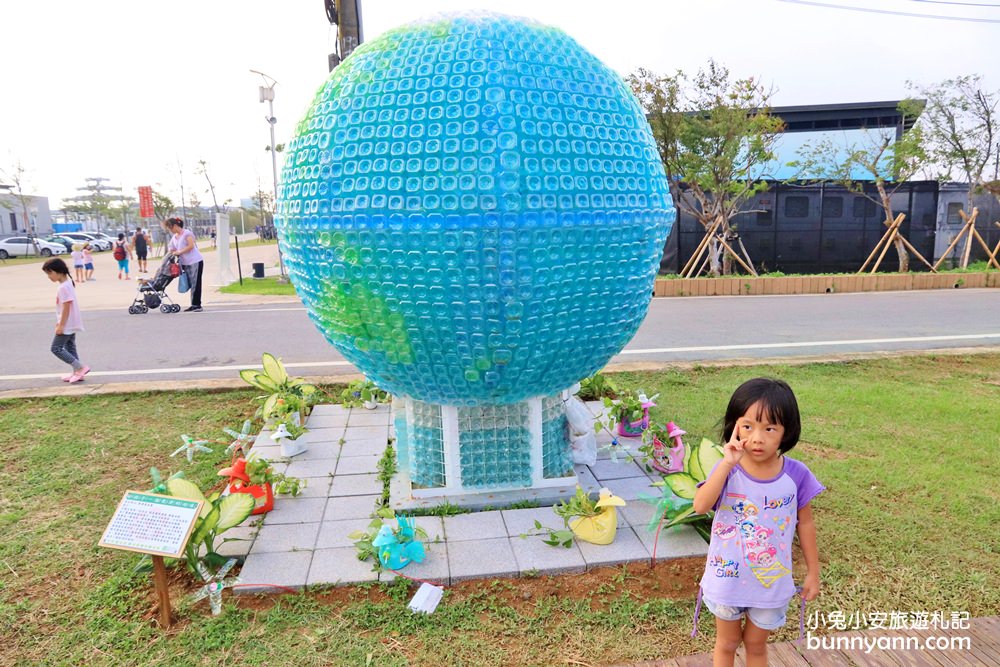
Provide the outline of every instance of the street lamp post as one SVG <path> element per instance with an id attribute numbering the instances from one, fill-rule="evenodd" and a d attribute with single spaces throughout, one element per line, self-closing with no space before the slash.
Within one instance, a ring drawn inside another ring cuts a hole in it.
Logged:
<path id="1" fill-rule="evenodd" d="M 268 116 L 264 118 L 268 122 L 270 131 L 270 148 L 272 163 L 273 187 L 273 206 L 276 212 L 277 200 L 277 165 L 275 135 L 275 129 L 276 119 L 273 112 L 274 86 L 278 83 L 273 78 L 257 70 L 250 70 L 252 73 L 259 74 L 267 85 L 259 87 L 259 103 L 267 101 L 269 106 Z M 281 251 L 279 243 L 279 266 L 282 279 L 286 278 Z"/>

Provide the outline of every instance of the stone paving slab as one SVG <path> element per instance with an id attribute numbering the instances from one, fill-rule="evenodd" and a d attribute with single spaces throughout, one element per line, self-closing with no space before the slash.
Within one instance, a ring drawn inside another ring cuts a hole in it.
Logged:
<path id="1" fill-rule="evenodd" d="M 442 543 L 425 545 L 425 560 L 419 563 L 415 562 L 411 563 L 397 573 L 392 571 L 384 570 L 379 573 L 379 582 L 389 582 L 394 580 L 399 576 L 425 581 L 439 585 L 447 585 L 451 583 L 447 544 Z"/>
<path id="2" fill-rule="evenodd" d="M 269 527 L 278 524 L 311 523 L 322 521 L 327 501 L 325 497 L 315 498 L 293 497 L 283 497 L 279 496 L 275 501 L 274 509 L 264 515 L 264 525 Z"/>
<path id="3" fill-rule="evenodd" d="M 301 551 L 292 553 L 284 552 L 254 554 L 246 560 L 239 575 L 242 586 L 234 590 L 239 594 L 282 592 L 272 586 L 279 586 L 298 589 L 305 587 L 313 555 L 313 551 Z"/>
<path id="4" fill-rule="evenodd" d="M 648 551 L 631 527 L 619 525 L 614 541 L 608 545 L 597 545 L 581 541 L 577 543 L 588 570 L 595 567 L 616 565 L 629 562 L 648 559 L 650 555 Z"/>
<path id="5" fill-rule="evenodd" d="M 346 417 L 352 409 L 343 407 L 343 405 L 338 403 L 329 403 L 327 404 L 319 404 L 314 406 L 310 415 L 310 419 L 320 416 L 344 415 Z"/>
<path id="6" fill-rule="evenodd" d="M 330 497 L 324 517 L 325 520 L 331 520 L 357 518 L 368 518 L 375 512 L 376 502 L 380 499 L 381 495 L 358 495 L 360 496 L 337 497 Z"/>
<path id="7" fill-rule="evenodd" d="M 226 535 L 248 537 L 247 541 L 227 543 L 227 554 L 245 558 L 244 582 L 254 584 L 271 584 L 293 587 L 354 584 L 379 580 L 370 563 L 358 561 L 349 533 L 367 527 L 383 490 L 375 472 L 389 435 L 391 413 L 386 406 L 372 411 L 318 405 L 308 424 L 330 424 L 310 430 L 310 449 L 293 459 L 282 458 L 277 446 L 263 434 L 251 452 L 275 462 L 275 471 L 309 480 L 300 497 L 276 497 L 275 510 L 262 517 L 253 517 L 254 523 L 236 528 Z M 534 526 L 535 519 L 547 528 L 562 529 L 563 523 L 550 507 L 490 511 L 445 517 L 427 516 L 415 519 L 428 534 L 426 561 L 406 566 L 403 575 L 444 585 L 466 579 L 577 572 L 595 567 L 649 559 L 653 546 L 653 533 L 645 528 L 654 511 L 652 504 L 638 500 L 639 496 L 658 497 L 661 492 L 636 462 L 611 462 L 605 450 L 593 467 L 575 465 L 581 486 L 592 492 L 605 485 L 629 503 L 618 511 L 618 535 L 612 545 L 600 546 L 576 541 L 570 549 L 545 545 Z M 656 551 L 657 560 L 705 554 L 708 546 L 693 529 L 687 526 L 661 532 Z M 633 451 L 642 443 L 637 439 L 619 438 L 619 442 Z M 386 571 L 380 579 L 388 582 L 398 575 Z M 599 434 L 598 442 L 610 442 L 611 434 Z M 268 591 L 267 587 L 242 589 L 238 592 Z"/>
<path id="8" fill-rule="evenodd" d="M 362 409 L 353 409 L 350 416 L 348 423 L 352 431 L 357 427 L 362 426 L 366 427 L 375 426 L 381 427 L 390 425 L 391 411 L 386 407 L 371 411 Z"/>
<path id="9" fill-rule="evenodd" d="M 331 497 L 340 496 L 357 496 L 364 495 L 381 494 L 383 488 L 383 484 L 375 474 L 358 474 L 354 475 L 335 475 L 331 484 L 330 491 Z"/>
<path id="10" fill-rule="evenodd" d="M 255 556 L 265 553 L 310 551 L 314 548 L 319 529 L 320 522 L 310 523 L 280 524 L 262 527 L 251 548 L 248 560 L 255 560 Z"/>
<path id="11" fill-rule="evenodd" d="M 582 572 L 586 570 L 586 563 L 575 540 L 568 549 L 560 546 L 554 547 L 544 543 L 542 536 L 530 536 L 523 538 L 511 538 L 510 543 L 516 558 L 519 574 L 523 576 L 539 573 L 550 574 Z"/>
<path id="12" fill-rule="evenodd" d="M 529 509 L 507 510 L 501 511 L 507 530 L 507 536 L 517 539 L 522 534 L 537 535 L 546 531 L 534 528 L 534 521 L 538 520 L 542 525 L 557 529 L 561 529 L 563 525 L 562 521 L 553 511 L 551 507 L 542 507 Z"/>
<path id="13" fill-rule="evenodd" d="M 329 477 L 335 474 L 337 464 L 337 458 L 329 458 L 309 460 L 299 460 L 296 456 L 287 466 L 284 473 L 289 476 L 303 478 Z"/>
<path id="14" fill-rule="evenodd" d="M 359 561 L 356 556 L 356 549 L 352 546 L 332 549 L 321 549 L 315 550 L 305 583 L 310 587 L 328 585 L 347 585 L 377 581 L 378 573 L 373 570 L 371 561 Z"/>
<path id="15" fill-rule="evenodd" d="M 482 539 L 504 538 L 508 536 L 504 520 L 500 511 L 489 511 L 458 515 L 444 518 L 444 536 L 449 542 Z"/>
<path id="16" fill-rule="evenodd" d="M 346 456 L 339 460 L 336 471 L 336 475 L 370 474 L 374 474 L 378 472 L 377 464 L 381 457 L 378 455 L 360 455 L 358 456 Z"/>
<path id="17" fill-rule="evenodd" d="M 510 542 L 506 537 L 486 540 L 453 542 L 449 544 L 448 554 L 451 582 L 470 579 L 505 577 L 513 577 L 519 574 L 517 563 Z"/>
<path id="18" fill-rule="evenodd" d="M 371 522 L 371 518 L 358 518 L 354 519 L 345 519 L 322 522 L 320 527 L 316 544 L 316 550 L 349 547 L 354 547 L 354 541 L 346 536 L 355 531 L 365 531 Z"/>

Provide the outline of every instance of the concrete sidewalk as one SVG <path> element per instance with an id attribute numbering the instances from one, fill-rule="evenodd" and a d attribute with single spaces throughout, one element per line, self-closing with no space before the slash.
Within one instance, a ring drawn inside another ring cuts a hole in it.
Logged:
<path id="1" fill-rule="evenodd" d="M 136 294 L 136 276 L 152 277 L 161 264 L 162 256 L 148 258 L 149 274 L 139 274 L 137 262 L 133 259 L 130 263 L 131 281 L 117 280 L 117 262 L 109 251 L 93 254 L 96 281 L 77 284 L 77 294 L 86 319 L 86 311 L 126 309 Z M 42 262 L 14 265 L 0 264 L 0 313 L 54 312 L 55 288 L 41 271 Z M 211 239 L 198 239 L 199 247 L 202 251 L 205 263 L 202 301 L 204 306 L 279 303 L 300 303 L 297 297 L 225 294 L 219 292 L 219 252 L 211 248 Z M 261 262 L 265 264 L 265 275 L 279 274 L 277 243 L 240 248 L 240 257 L 244 280 L 251 279 L 252 263 Z M 178 294 L 176 281 L 167 288 L 167 292 L 175 302 L 186 307 L 190 300 L 187 294 Z M 235 247 L 231 241 L 230 262 L 232 277 L 237 278 L 237 261 Z M 241 241 L 256 240 L 256 234 L 241 235 Z M 69 266 L 72 262 L 69 255 L 60 255 Z"/>

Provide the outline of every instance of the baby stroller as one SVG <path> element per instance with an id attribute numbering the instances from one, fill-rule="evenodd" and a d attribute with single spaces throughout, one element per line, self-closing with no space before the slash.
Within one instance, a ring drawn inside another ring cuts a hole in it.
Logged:
<path id="1" fill-rule="evenodd" d="M 181 306 L 173 303 L 166 293 L 166 288 L 174 278 L 180 275 L 181 268 L 175 256 L 168 255 L 163 261 L 152 280 L 137 278 L 137 295 L 127 311 L 131 314 L 143 314 L 152 309 L 158 308 L 163 313 L 175 313 L 181 311 Z"/>

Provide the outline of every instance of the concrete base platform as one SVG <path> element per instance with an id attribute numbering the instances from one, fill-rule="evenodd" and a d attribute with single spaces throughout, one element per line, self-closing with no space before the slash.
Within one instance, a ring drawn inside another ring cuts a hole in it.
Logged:
<path id="1" fill-rule="evenodd" d="M 260 434 L 251 452 L 276 462 L 277 471 L 308 480 L 305 492 L 296 498 L 278 496 L 272 511 L 224 534 L 240 540 L 225 543 L 226 554 L 243 559 L 242 584 L 235 594 L 275 591 L 277 586 L 297 589 L 393 580 L 396 573 L 374 571 L 372 562 L 360 562 L 348 534 L 367 526 L 381 496 L 382 486 L 377 477 L 377 463 L 390 438 L 391 408 L 380 405 L 376 410 L 348 409 L 338 405 L 316 406 L 306 425 L 310 428 L 309 449 L 291 460 L 282 458 L 266 432 Z M 575 542 L 570 549 L 545 545 L 534 523 L 560 530 L 563 523 L 550 507 L 490 510 L 446 517 L 418 516 L 415 523 L 427 532 L 426 561 L 409 565 L 401 574 L 445 585 L 467 579 L 526 576 L 586 571 L 592 568 L 652 558 L 654 534 L 646 528 L 654 508 L 640 497 L 656 498 L 661 490 L 650 485 L 659 476 L 648 476 L 639 465 L 619 459 L 616 463 L 601 452 L 594 466 L 575 466 L 580 485 L 592 492 L 605 485 L 630 503 L 619 512 L 618 535 L 607 547 Z M 706 555 L 707 545 L 690 526 L 662 532 L 655 547 L 657 560 Z M 636 451 L 639 439 L 618 438 L 624 449 Z M 610 443 L 610 434 L 598 437 L 599 445 Z M 599 402 L 589 406 L 595 414 L 601 409 Z M 494 507 L 503 507 L 499 497 Z"/>

